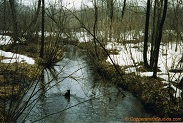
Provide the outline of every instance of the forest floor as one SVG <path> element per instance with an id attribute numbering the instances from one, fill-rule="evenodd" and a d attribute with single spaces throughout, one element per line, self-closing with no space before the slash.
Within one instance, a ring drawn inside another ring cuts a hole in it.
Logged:
<path id="1" fill-rule="evenodd" d="M 138 76 L 133 73 L 127 74 L 124 73 L 122 69 L 121 70 L 121 76 L 117 73 L 115 71 L 114 67 L 110 63 L 104 62 L 102 62 L 98 64 L 98 68 L 96 68 L 94 73 L 98 73 L 99 76 L 103 78 L 107 78 L 107 82 L 113 83 L 127 91 L 128 91 L 134 94 L 141 102 L 144 106 L 147 112 L 150 112 L 154 114 L 159 117 L 161 117 L 182 118 L 183 120 L 183 100 L 180 98 L 171 98 L 169 94 L 169 89 L 167 88 L 162 88 L 166 85 L 160 81 L 162 81 L 162 79 L 161 78 L 157 78 L 155 79 L 151 77 L 144 77 Z M 172 90 L 171 91 L 172 96 L 174 92 L 173 90 Z M 119 69 L 120 71 L 120 67 L 118 65 Z"/>
<path id="2" fill-rule="evenodd" d="M 169 93 L 169 89 L 167 88 L 162 88 L 165 86 L 161 81 L 163 80 L 159 78 L 155 79 L 151 77 L 144 77 L 138 76 L 133 73 L 128 74 L 124 73 L 124 71 L 120 66 L 116 65 L 116 69 L 117 68 L 119 72 L 117 74 L 116 70 L 113 65 L 106 61 L 107 56 L 101 48 L 99 48 L 98 52 L 100 52 L 100 58 L 103 60 L 96 61 L 91 63 L 91 67 L 92 67 L 94 72 L 97 76 L 95 77 L 100 77 L 106 81 L 107 82 L 113 83 L 127 91 L 129 91 L 133 93 L 142 103 L 147 111 L 152 113 L 159 117 L 163 117 L 180 118 L 183 120 L 183 100 L 180 98 L 172 98 L 170 94 L 175 92 L 173 92 L 173 91 Z M 9 51 L 32 57 L 37 61 L 34 65 L 29 65 L 25 63 L 20 65 L 19 69 L 21 74 L 21 75 L 15 75 L 20 77 L 22 77 L 22 73 L 23 73 L 29 78 L 33 77 L 34 73 L 34 70 L 38 68 L 38 66 L 37 62 L 39 59 L 39 52 L 40 46 L 38 43 L 34 42 L 24 44 L 8 45 L 1 47 L 2 50 Z M 0 63 L 0 68 L 4 68 L 0 70 L 0 80 L 4 79 L 6 74 L 2 74 L 7 67 L 8 65 L 10 69 L 6 69 L 9 74 L 11 70 L 12 71 L 16 71 L 16 63 L 12 64 L 8 64 Z M 83 43 L 79 44 L 78 43 L 79 48 L 90 50 L 90 49 L 86 48 Z M 4 93 L 3 88 L 5 86 L 1 86 L 0 89 L 0 93 Z M 17 86 L 14 90 L 19 90 Z M 6 88 L 12 88 L 10 87 L 6 86 L 8 87 Z M 93 52 L 93 48 L 92 51 L 90 52 Z M 0 59 L 2 59 L 1 56 Z M 121 75 L 118 74 L 120 73 Z"/>
<path id="3" fill-rule="evenodd" d="M 177 98 L 173 96 L 175 92 L 175 90 L 167 88 L 164 87 L 169 85 L 169 84 L 161 82 L 164 80 L 161 78 L 156 78 L 137 75 L 134 73 L 125 73 L 124 66 L 122 67 L 116 64 L 116 69 L 112 64 L 107 61 L 106 62 L 106 57 L 104 51 L 99 51 L 103 49 L 99 48 L 98 47 L 98 52 L 101 59 L 99 61 L 95 60 L 98 58 L 93 58 L 90 63 L 93 70 L 94 70 L 94 74 L 96 74 L 96 78 L 101 77 L 99 78 L 105 79 L 105 82 L 113 83 L 119 87 L 123 88 L 123 89 L 132 93 L 139 99 L 144 106 L 147 112 L 153 113 L 154 114 L 159 117 L 164 118 L 164 117 L 169 118 L 180 118 L 177 120 L 183 120 L 183 99 L 180 97 Z M 84 43 L 79 45 L 83 46 L 81 47 L 84 49 L 90 50 L 90 48 L 86 47 L 87 44 Z M 142 63 L 139 70 L 140 71 L 144 71 L 145 69 Z M 109 51 L 109 53 L 118 53 L 115 51 Z M 92 53 L 94 49 L 91 49 Z M 91 46 L 90 43 L 89 46 Z M 118 70 L 118 72 L 115 71 Z"/>

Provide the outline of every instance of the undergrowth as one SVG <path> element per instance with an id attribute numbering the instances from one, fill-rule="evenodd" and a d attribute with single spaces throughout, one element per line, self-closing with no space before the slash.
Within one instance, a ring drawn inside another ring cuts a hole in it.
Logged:
<path id="1" fill-rule="evenodd" d="M 157 116 L 162 117 L 178 117 L 183 119 L 183 99 L 179 98 L 176 98 L 174 102 L 171 99 L 169 94 L 169 90 L 168 88 L 164 88 L 165 85 L 161 82 L 162 80 L 161 78 L 157 78 L 155 79 L 151 77 L 143 77 L 136 75 L 134 74 L 136 73 L 125 74 L 124 69 L 123 69 L 118 65 L 116 65 L 118 69 L 121 72 L 116 72 L 116 70 L 113 65 L 108 62 L 106 62 L 106 59 L 97 60 L 96 56 L 95 58 L 90 56 L 91 61 L 89 63 L 94 75 L 97 77 L 95 78 L 101 78 L 106 80 L 104 82 L 114 83 L 112 84 L 116 85 L 121 86 L 124 90 L 129 91 L 133 94 L 140 100 L 147 112 L 153 113 Z M 140 71 L 148 71 L 141 68 L 139 68 Z M 172 91 L 171 91 L 172 96 L 176 92 Z"/>
<path id="2" fill-rule="evenodd" d="M 115 84 L 122 87 L 124 90 L 129 91 L 135 95 L 141 102 L 144 106 L 147 112 L 153 113 L 154 114 L 160 117 L 176 117 L 183 118 L 183 100 L 180 98 L 176 98 L 175 102 L 172 102 L 168 92 L 168 88 L 164 88 L 165 85 L 160 81 L 163 80 L 158 78 L 156 79 L 155 79 L 151 77 L 144 77 L 138 76 L 133 73 L 129 74 L 125 74 L 124 71 L 121 71 L 123 79 L 122 81 L 121 77 L 115 72 L 114 66 L 109 63 L 105 62 L 102 62 L 98 64 L 98 66 L 95 65 L 94 73 L 97 74 L 108 82 Z M 174 94 L 174 92 L 170 92 L 173 94 Z"/>
<path id="3" fill-rule="evenodd" d="M 52 40 L 51 37 L 46 40 L 44 52 L 44 57 L 42 58 L 39 57 L 40 46 L 40 42 L 30 41 L 23 44 L 19 43 L 20 44 L 12 44 L 1 46 L 1 49 L 12 52 L 26 55 L 31 57 L 35 59 L 36 63 L 34 65 L 30 65 L 26 63 L 20 63 L 16 62 L 10 64 L 0 63 L 0 122 L 15 122 L 19 119 L 23 112 L 29 108 L 30 108 L 30 104 L 36 102 L 40 97 L 39 95 L 38 98 L 34 99 L 36 94 L 40 91 L 41 91 L 42 88 L 35 90 L 35 88 L 41 80 L 42 75 L 44 70 L 48 70 L 52 73 L 54 73 L 54 67 L 58 61 L 62 60 L 63 56 L 63 49 L 60 45 L 59 47 L 57 40 L 53 39 Z M 26 100 L 25 97 L 28 92 L 29 92 L 30 96 Z M 33 86 L 33 88 L 32 92 L 31 92 L 28 91 L 32 89 Z M 55 78 L 54 74 L 51 75 Z M 23 120 L 25 119 L 21 119 L 19 120 Z"/>

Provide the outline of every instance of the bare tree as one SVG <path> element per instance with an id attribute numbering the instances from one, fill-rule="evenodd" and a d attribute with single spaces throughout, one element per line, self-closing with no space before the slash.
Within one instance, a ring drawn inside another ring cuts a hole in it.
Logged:
<path id="1" fill-rule="evenodd" d="M 6 0 L 4 0 L 3 11 L 3 26 L 4 24 L 3 28 L 4 34 L 6 31 L 6 13 L 5 15 L 6 11 Z"/>
<path id="2" fill-rule="evenodd" d="M 123 6 L 121 14 L 121 18 L 123 19 L 125 10 L 126 8 L 126 0 L 123 1 Z"/>
<path id="3" fill-rule="evenodd" d="M 164 1 L 165 2 L 161 1 L 161 5 L 163 5 L 163 3 L 164 3 L 162 15 L 162 17 L 161 18 L 161 13 L 160 12 L 159 16 L 161 19 L 158 20 L 157 26 L 157 30 L 155 40 L 155 42 L 153 54 L 154 59 L 153 70 L 153 77 L 156 78 L 157 76 L 157 68 L 159 53 L 160 46 L 162 35 L 163 26 L 165 21 L 166 17 L 167 10 L 168 0 L 164 0 Z"/>
<path id="4" fill-rule="evenodd" d="M 95 13 L 94 14 L 95 19 L 94 20 L 93 31 L 94 37 L 93 41 L 94 41 L 95 52 L 98 59 L 99 59 L 99 57 L 97 51 L 97 42 L 95 37 L 97 37 L 97 26 L 98 18 L 98 14 L 97 1 L 95 0 L 93 0 L 94 8 Z"/>
<path id="5" fill-rule="evenodd" d="M 152 70 L 154 61 L 153 55 L 154 43 L 156 32 L 157 27 L 156 29 L 156 24 L 157 16 L 156 18 L 157 8 L 156 8 L 158 0 L 155 0 L 154 3 L 153 19 L 152 22 L 152 28 L 151 41 L 151 47 L 150 60 L 150 66 Z"/>
<path id="6" fill-rule="evenodd" d="M 149 68 L 148 62 L 147 59 L 147 52 L 148 48 L 147 43 L 148 45 L 148 40 L 149 26 L 149 22 L 150 18 L 149 20 L 150 16 L 150 0 L 147 0 L 146 15 L 145 29 L 144 42 L 144 49 L 143 53 L 144 65 L 145 68 Z"/>
<path id="7" fill-rule="evenodd" d="M 18 28 L 17 17 L 17 13 L 15 5 L 15 0 L 9 0 L 10 7 L 11 11 L 12 20 L 13 30 L 13 38 L 15 44 L 18 40 L 19 34 Z"/>
<path id="8" fill-rule="evenodd" d="M 44 25 L 45 21 L 45 16 L 44 18 L 45 14 L 45 2 L 46 1 L 42 0 L 42 25 L 41 23 L 42 27 L 41 29 L 42 29 L 41 33 L 42 31 L 41 42 L 41 46 L 40 53 L 40 57 L 43 58 L 44 50 L 44 33 L 45 23 Z"/>
<path id="9" fill-rule="evenodd" d="M 107 0 L 107 8 L 109 20 L 109 38 L 111 41 L 112 35 L 112 27 L 113 23 L 114 11 L 114 2 L 115 4 L 116 0 Z"/>
<path id="10" fill-rule="evenodd" d="M 41 7 L 41 0 L 38 0 L 38 5 L 35 13 L 33 18 L 30 23 L 25 29 L 25 31 L 24 29 L 21 35 L 23 35 L 27 32 L 28 37 L 30 38 L 33 32 L 34 32 L 33 28 L 34 28 L 38 19 Z"/>

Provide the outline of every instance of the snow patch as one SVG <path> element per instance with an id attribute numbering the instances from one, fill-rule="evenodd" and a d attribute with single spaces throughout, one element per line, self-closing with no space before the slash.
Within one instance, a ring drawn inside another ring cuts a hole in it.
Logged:
<path id="1" fill-rule="evenodd" d="M 171 84 L 170 87 L 171 85 L 171 89 L 172 88 L 176 91 L 174 95 L 174 97 L 178 98 L 181 97 L 182 90 L 178 89 L 178 88 Z M 168 85 L 166 86 L 164 86 L 164 88 L 168 88 L 170 86 Z"/>
<path id="2" fill-rule="evenodd" d="M 157 76 L 162 78 L 166 80 L 167 81 L 175 81 L 182 76 L 183 76 L 183 73 L 177 73 L 169 72 L 169 70 L 178 68 L 183 69 L 180 65 L 178 65 L 182 55 L 182 51 L 181 50 L 183 45 L 180 44 L 178 48 L 177 47 L 175 43 L 169 43 L 165 45 L 161 45 L 160 51 L 159 58 L 158 66 L 161 71 L 160 73 L 159 71 Z M 143 42 L 135 44 L 131 43 L 124 44 L 116 43 L 111 43 L 111 42 L 106 45 L 107 50 L 108 49 L 116 49 L 120 52 L 119 53 L 118 55 L 110 55 L 110 56 L 114 62 L 115 63 L 121 66 L 134 66 L 143 61 Z M 154 74 L 151 72 L 137 72 L 135 68 L 131 68 L 131 67 L 127 69 L 126 68 L 126 73 L 129 73 L 134 72 L 141 75 L 142 76 L 151 76 Z M 107 62 L 108 60 L 111 64 L 112 63 L 109 57 L 108 57 Z M 148 59 L 150 56 L 150 51 L 148 51 Z M 175 50 L 178 49 L 177 51 Z"/>
<path id="3" fill-rule="evenodd" d="M 4 59 L 0 60 L 0 62 L 5 63 L 16 63 L 14 62 L 24 63 L 26 62 L 28 64 L 35 64 L 35 60 L 34 60 L 31 58 L 24 55 L 17 54 L 10 52 L 6 52 L 2 50 L 0 50 L 0 56 L 4 57 L 2 58 Z M 0 45 L 6 45 L 12 43 L 11 40 L 12 39 L 8 36 L 4 36 L 0 35 Z"/>
<path id="4" fill-rule="evenodd" d="M 7 52 L 0 50 L 0 56 L 6 57 L 0 61 L 3 63 L 16 63 L 14 62 L 25 63 L 26 62 L 28 64 L 35 64 L 35 60 L 34 60 L 31 58 L 23 55 L 17 54 L 11 52 Z"/>
<path id="5" fill-rule="evenodd" d="M 0 45 L 5 45 L 13 43 L 12 42 L 11 37 L 10 36 L 6 36 L 0 35 Z"/>

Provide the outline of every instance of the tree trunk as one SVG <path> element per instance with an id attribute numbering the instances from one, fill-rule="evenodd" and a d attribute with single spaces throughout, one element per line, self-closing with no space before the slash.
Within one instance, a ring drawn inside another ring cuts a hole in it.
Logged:
<path id="1" fill-rule="evenodd" d="M 150 0 L 147 0 L 147 4 L 146 17 L 145 29 L 144 44 L 143 58 L 144 62 L 144 67 L 148 69 L 150 68 L 148 64 L 147 58 L 147 54 L 148 46 L 147 47 L 148 43 L 148 39 L 149 25 L 150 10 Z"/>
<path id="2" fill-rule="evenodd" d="M 33 29 L 31 28 L 35 27 L 37 20 L 39 16 L 41 5 L 41 0 L 38 0 L 38 6 L 32 21 L 31 22 L 22 33 L 21 35 L 23 35 L 27 32 L 28 33 L 28 37 L 31 37 L 30 34 L 31 36 L 34 31 L 32 31 Z"/>
<path id="3" fill-rule="evenodd" d="M 6 0 L 4 0 L 3 13 L 3 26 L 4 24 L 3 29 L 3 36 L 6 32 Z"/>
<path id="4" fill-rule="evenodd" d="M 18 40 L 18 33 L 17 22 L 17 18 L 15 4 L 15 0 L 9 0 L 10 7 L 11 11 L 12 20 L 13 28 L 13 38 L 15 44 Z"/>
<path id="5" fill-rule="evenodd" d="M 95 17 L 93 28 L 93 30 L 94 40 L 93 38 L 94 43 L 95 53 L 98 60 L 99 60 L 99 56 L 97 50 L 97 44 L 96 40 L 97 36 L 97 29 L 98 15 L 98 10 L 96 0 L 94 0 L 94 9 L 95 13 L 94 17 Z"/>
<path id="6" fill-rule="evenodd" d="M 154 58 L 153 73 L 153 77 L 156 78 L 157 76 L 157 67 L 159 54 L 159 50 L 161 41 L 162 35 L 163 26 L 165 21 L 167 10 L 167 8 L 168 0 L 164 0 L 164 6 L 162 18 L 159 24 L 158 25 L 158 30 L 159 30 L 157 35 L 156 36 L 155 41 L 156 39 L 154 50 Z"/>
<path id="7" fill-rule="evenodd" d="M 42 0 L 42 30 L 41 43 L 40 56 L 42 58 L 43 58 L 44 52 L 44 25 L 45 27 L 44 23 L 44 19 L 45 9 L 45 5 L 44 0 Z"/>
<path id="8" fill-rule="evenodd" d="M 126 7 L 126 0 L 124 0 L 123 5 L 122 13 L 121 18 L 122 20 L 124 16 L 124 12 Z"/>
<path id="9" fill-rule="evenodd" d="M 150 66 L 152 70 L 153 68 L 154 59 L 153 55 L 154 45 L 156 33 L 157 28 L 156 27 L 156 15 L 157 11 L 156 13 L 157 9 L 156 7 L 157 5 L 157 0 L 154 1 L 154 6 L 153 19 L 152 31 L 151 38 L 151 47 L 150 60 Z"/>
<path id="10" fill-rule="evenodd" d="M 109 1 L 107 0 L 107 5 L 109 20 L 109 39 L 111 42 L 112 34 L 112 30 L 113 22 L 114 8 L 114 2 L 116 1 L 110 0 Z"/>

